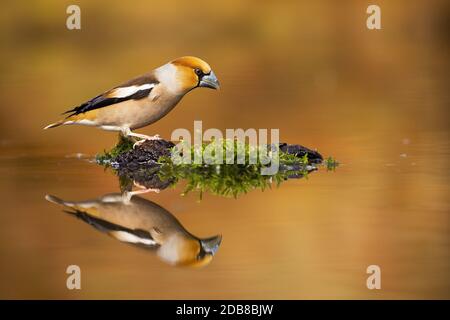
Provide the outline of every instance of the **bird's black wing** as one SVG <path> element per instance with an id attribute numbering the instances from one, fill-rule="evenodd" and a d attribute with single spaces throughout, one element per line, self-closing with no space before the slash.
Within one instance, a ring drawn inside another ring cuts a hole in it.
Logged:
<path id="1" fill-rule="evenodd" d="M 158 82 L 154 76 L 150 73 L 133 79 L 102 94 L 74 108 L 63 113 L 64 114 L 69 114 L 67 117 L 83 113 L 100 108 L 101 108 L 129 100 L 138 100 L 148 96 L 153 88 Z"/>
<path id="2" fill-rule="evenodd" d="M 72 211 L 65 211 L 65 212 L 73 215 L 102 232 L 110 235 L 120 241 L 146 248 L 153 248 L 158 245 L 149 232 L 141 229 L 132 229 L 124 227 L 90 215 L 85 212 L 78 210 Z"/>

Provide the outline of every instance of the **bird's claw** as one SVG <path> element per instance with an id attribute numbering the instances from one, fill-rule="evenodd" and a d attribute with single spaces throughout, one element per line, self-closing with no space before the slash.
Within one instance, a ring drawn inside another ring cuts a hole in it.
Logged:
<path id="1" fill-rule="evenodd" d="M 146 186 L 142 185 L 135 181 L 133 181 L 134 186 L 141 189 L 141 191 L 144 190 L 146 192 L 151 192 L 160 193 L 160 189 L 154 188 L 147 188 Z"/>
<path id="2" fill-rule="evenodd" d="M 151 137 L 150 136 L 150 140 L 161 140 L 162 139 L 159 134 L 157 134 L 155 135 Z"/>
<path id="3" fill-rule="evenodd" d="M 147 139 L 144 139 L 140 140 L 134 143 L 133 145 L 133 149 L 134 149 L 138 146 L 139 146 L 145 142 L 146 140 L 147 142 Z"/>
<path id="4" fill-rule="evenodd" d="M 160 140 L 162 139 L 157 133 L 156 135 L 147 137 L 134 143 L 133 145 L 133 149 L 142 144 L 146 141 L 148 140 L 149 141 L 156 140 Z"/>
<path id="5" fill-rule="evenodd" d="M 125 204 L 129 204 L 133 196 L 147 193 L 152 192 L 160 194 L 161 189 L 153 188 L 145 188 L 144 186 L 144 189 L 133 191 L 125 191 L 122 195 L 122 200 Z"/>

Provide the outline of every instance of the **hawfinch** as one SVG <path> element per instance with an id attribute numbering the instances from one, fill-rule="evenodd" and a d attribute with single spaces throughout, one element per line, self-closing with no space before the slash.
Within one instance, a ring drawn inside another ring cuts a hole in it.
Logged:
<path id="1" fill-rule="evenodd" d="M 154 203 L 141 197 L 135 196 L 126 202 L 122 194 L 107 194 L 97 199 L 77 202 L 66 201 L 47 194 L 46 199 L 51 202 L 69 208 L 74 211 L 66 211 L 97 229 L 122 242 L 154 251 L 160 259 L 171 265 L 188 266 L 204 266 L 210 263 L 220 245 L 222 237 L 218 235 L 209 238 L 201 239 L 189 233 L 171 213 Z"/>
<path id="2" fill-rule="evenodd" d="M 159 136 L 150 137 L 145 135 L 132 132 L 132 130 L 144 127 L 157 121 L 163 117 L 174 108 L 184 95 L 193 89 L 200 87 L 219 89 L 219 83 L 217 77 L 206 62 L 198 58 L 190 56 L 186 56 L 174 60 L 148 73 L 130 80 L 101 94 L 90 100 L 64 113 L 67 117 L 55 123 L 48 125 L 44 129 L 54 128 L 63 125 L 70 125 L 74 124 L 98 127 L 105 130 L 121 132 L 125 136 L 136 137 L 140 139 L 159 139 Z"/>

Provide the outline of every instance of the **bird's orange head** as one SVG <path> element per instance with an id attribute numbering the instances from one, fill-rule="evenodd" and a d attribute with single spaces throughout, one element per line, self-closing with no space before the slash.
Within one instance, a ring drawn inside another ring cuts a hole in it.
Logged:
<path id="1" fill-rule="evenodd" d="M 217 78 L 208 63 L 201 59 L 196 57 L 190 56 L 185 56 L 176 59 L 168 63 L 174 67 L 175 67 L 176 73 L 177 82 L 180 84 L 181 90 L 187 92 L 197 87 L 205 87 L 215 89 L 219 89 L 219 83 Z"/>

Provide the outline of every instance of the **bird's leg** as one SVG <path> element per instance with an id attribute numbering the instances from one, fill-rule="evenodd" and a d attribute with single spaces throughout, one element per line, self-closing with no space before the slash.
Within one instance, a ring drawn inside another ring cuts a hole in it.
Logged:
<path id="1" fill-rule="evenodd" d="M 122 132 L 125 136 L 138 138 L 142 139 L 134 143 L 133 148 L 141 144 L 147 140 L 159 140 L 161 139 L 159 135 L 149 136 L 146 135 L 133 132 L 128 128 L 125 128 Z"/>
<path id="2" fill-rule="evenodd" d="M 134 195 L 143 194 L 150 192 L 160 193 L 160 189 L 154 188 L 147 188 L 135 182 L 134 181 L 134 185 L 141 189 L 140 190 L 132 191 L 125 191 L 122 195 L 122 196 L 124 203 L 130 203 L 131 199 Z"/>
<path id="3" fill-rule="evenodd" d="M 139 140 L 133 144 L 133 149 L 145 142 L 145 141 L 150 140 L 161 140 L 160 136 L 159 135 L 149 136 L 144 135 L 136 134 L 133 133 L 135 137 L 138 137 L 143 139 Z"/>

